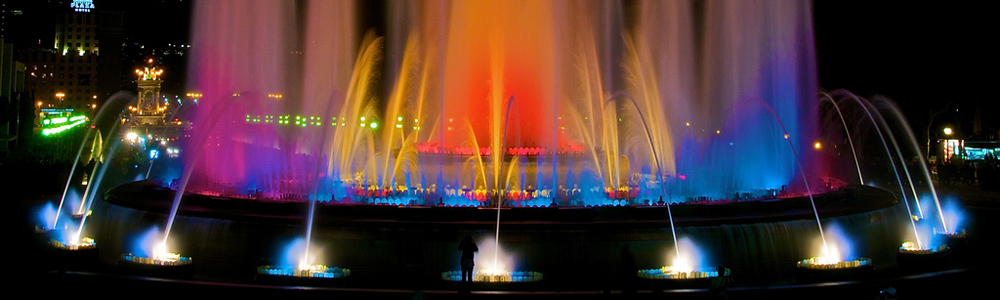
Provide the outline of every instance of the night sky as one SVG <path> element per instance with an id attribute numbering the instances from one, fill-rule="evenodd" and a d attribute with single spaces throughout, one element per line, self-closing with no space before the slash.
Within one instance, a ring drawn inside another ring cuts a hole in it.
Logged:
<path id="1" fill-rule="evenodd" d="M 930 5 L 908 1 L 816 0 L 814 4 L 814 25 L 820 86 L 826 90 L 845 89 L 864 97 L 879 95 L 889 97 L 901 106 L 915 128 L 923 128 L 931 111 L 941 111 L 953 101 L 952 108 L 959 108 L 961 116 L 942 115 L 934 120 L 959 117 L 970 119 L 976 105 L 980 106 L 985 127 L 997 129 L 998 119 L 992 116 L 1000 108 L 993 87 L 996 81 L 997 46 L 993 45 L 997 35 L 997 18 L 984 2 L 937 3 Z"/>
<path id="2" fill-rule="evenodd" d="M 943 115 L 938 118 L 970 118 L 978 104 L 983 114 L 984 126 L 996 130 L 1000 127 L 1000 118 L 987 117 L 1000 108 L 992 87 L 997 80 L 997 46 L 992 45 L 1000 26 L 987 1 L 968 1 L 930 5 L 905 1 L 815 0 L 813 17 L 820 87 L 824 90 L 846 89 L 862 97 L 885 96 L 899 104 L 915 127 L 922 129 L 931 111 L 941 111 L 952 102 L 951 108 L 959 108 L 962 113 L 951 116 Z M 188 42 L 191 0 L 164 0 L 146 1 L 124 0 L 94 0 L 99 9 L 125 11 L 127 35 L 139 42 L 151 45 Z M 376 26 L 385 20 L 383 16 L 373 12 L 363 22 Z M 363 2 L 368 10 L 382 10 L 386 4 Z M 42 2 L 68 5 L 69 0 L 25 0 Z"/>

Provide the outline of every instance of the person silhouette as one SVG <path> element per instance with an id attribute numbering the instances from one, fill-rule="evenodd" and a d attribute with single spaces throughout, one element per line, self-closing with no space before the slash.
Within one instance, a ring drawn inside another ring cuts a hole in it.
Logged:
<path id="1" fill-rule="evenodd" d="M 470 235 L 466 235 L 459 244 L 458 250 L 463 252 L 462 253 L 460 261 L 462 281 L 465 282 L 472 282 L 472 274 L 475 263 L 475 252 L 478 252 L 478 248 Z"/>
<path id="2" fill-rule="evenodd" d="M 731 271 L 727 268 L 723 266 L 717 266 L 717 276 L 712 279 L 710 283 L 710 292 L 713 299 L 728 299 L 728 288 L 733 282 L 731 275 Z"/>
<path id="3" fill-rule="evenodd" d="M 620 252 L 619 278 L 623 293 L 630 294 L 634 292 L 637 270 L 635 256 L 631 250 L 630 244 L 624 244 Z"/>

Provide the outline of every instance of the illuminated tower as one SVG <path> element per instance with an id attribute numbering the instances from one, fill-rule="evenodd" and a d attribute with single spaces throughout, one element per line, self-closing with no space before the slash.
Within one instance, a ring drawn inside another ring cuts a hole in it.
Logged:
<path id="1" fill-rule="evenodd" d="M 160 98 L 160 89 L 163 81 L 159 78 L 164 72 L 152 65 L 152 59 L 150 59 L 147 66 L 142 69 L 136 69 L 136 73 L 139 77 L 137 81 L 138 95 L 137 107 L 135 107 L 132 114 L 132 118 L 137 125 L 154 125 L 161 124 L 164 120 L 165 103 Z"/>

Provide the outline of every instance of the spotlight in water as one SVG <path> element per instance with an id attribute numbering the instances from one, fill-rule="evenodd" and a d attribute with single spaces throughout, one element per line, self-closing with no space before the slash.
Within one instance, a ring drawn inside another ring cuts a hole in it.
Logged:
<path id="1" fill-rule="evenodd" d="M 542 280 L 543 274 L 539 272 L 527 271 L 512 271 L 515 258 L 496 246 L 493 238 L 487 237 L 477 242 L 479 250 L 475 260 L 477 268 L 473 273 L 472 282 L 503 282 L 507 283 L 516 282 L 536 282 Z M 461 271 L 450 271 L 442 273 L 442 279 L 448 281 L 462 281 L 461 275 Z"/>
<path id="2" fill-rule="evenodd" d="M 703 259 L 701 249 L 699 249 L 689 237 L 682 237 L 678 239 L 678 247 L 681 252 L 679 256 L 675 251 L 669 251 L 667 255 L 667 260 L 669 265 L 663 266 L 658 269 L 646 269 L 637 271 L 640 278 L 653 279 L 686 279 L 709 278 L 719 276 L 718 271 L 713 269 L 706 269 L 702 267 L 709 264 Z"/>
<path id="3" fill-rule="evenodd" d="M 258 274 L 264 275 L 312 278 L 343 278 L 349 276 L 351 272 L 350 269 L 338 267 L 331 267 L 317 262 L 318 253 L 323 253 L 322 249 L 310 246 L 308 253 L 310 257 L 305 257 L 307 243 L 305 238 L 297 238 L 288 245 L 280 256 L 281 258 L 278 265 L 266 265 L 258 267 Z"/>
<path id="4" fill-rule="evenodd" d="M 145 265 L 172 266 L 184 266 L 189 265 L 193 262 L 191 258 L 182 256 L 180 254 L 170 252 L 168 243 L 163 239 L 163 235 L 157 227 L 153 227 L 140 237 L 134 250 L 138 254 L 129 253 L 123 254 L 121 258 L 123 262 Z"/>
<path id="5" fill-rule="evenodd" d="M 796 266 L 801 270 L 824 270 L 867 269 L 872 268 L 872 263 L 870 258 L 862 258 L 852 259 L 852 244 L 838 224 L 832 223 L 827 226 L 825 237 L 827 238 L 825 242 L 822 237 L 817 237 L 817 242 L 813 243 L 820 254 L 821 255 L 798 261 Z"/>

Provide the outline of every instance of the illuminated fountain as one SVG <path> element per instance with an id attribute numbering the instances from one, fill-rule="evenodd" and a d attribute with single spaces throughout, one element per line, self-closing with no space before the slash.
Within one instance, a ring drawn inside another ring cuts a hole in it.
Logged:
<path id="1" fill-rule="evenodd" d="M 118 110 L 133 99 L 130 95 L 123 93 L 117 93 L 108 99 L 106 103 L 96 114 L 90 125 L 86 136 L 82 142 L 76 156 L 65 187 L 57 208 L 53 212 L 51 205 L 45 207 L 43 219 L 47 226 L 43 227 L 36 226 L 36 232 L 46 234 L 48 238 L 48 245 L 55 249 L 60 255 L 67 256 L 66 264 L 77 264 L 85 260 L 96 260 L 98 247 L 94 237 L 84 236 L 84 229 L 87 221 L 92 213 L 90 209 L 95 197 L 104 182 L 104 175 L 114 156 L 118 143 L 117 129 L 121 122 L 117 122 Z M 83 194 L 79 196 L 79 202 L 69 217 L 77 222 L 75 230 L 70 228 L 69 221 L 63 221 L 62 228 L 58 228 L 60 219 L 64 213 L 63 208 L 70 210 L 66 204 L 68 195 L 74 195 L 70 191 L 70 185 L 77 162 L 83 156 L 84 150 L 89 150 L 86 160 L 95 162 L 90 174 L 81 184 L 84 188 Z M 102 128 L 106 128 L 110 126 L 106 134 L 101 135 Z"/>
<path id="2" fill-rule="evenodd" d="M 948 244 L 960 244 L 965 238 L 964 231 L 958 232 L 956 223 L 960 218 L 953 207 L 943 211 L 925 162 L 921 161 L 919 171 L 930 192 L 922 198 L 931 198 L 933 202 L 924 201 L 924 203 L 934 203 L 934 209 L 925 208 L 921 203 L 916 186 L 905 161 L 904 150 L 909 150 L 919 153 L 912 131 L 897 107 L 888 99 L 877 97 L 872 101 L 843 90 L 837 90 L 821 96 L 834 106 L 838 115 L 843 119 L 843 113 L 838 103 L 847 109 L 854 108 L 862 119 L 870 121 L 869 125 L 878 135 L 878 140 L 884 150 L 907 211 L 909 224 L 912 230 L 904 235 L 908 236 L 899 248 L 897 259 L 898 264 L 905 267 L 936 265 L 933 261 L 940 260 L 950 253 Z M 894 134 L 889 121 L 894 121 L 905 135 L 898 137 Z M 844 121 L 844 130 L 850 141 L 850 130 Z M 861 167 L 857 164 L 859 179 L 861 178 Z M 897 168 L 897 164 L 901 166 L 902 172 Z M 901 173 L 907 180 L 901 180 Z M 923 160 L 923 155 L 915 155 Z M 908 199 L 913 199 L 912 205 Z"/>
<path id="3" fill-rule="evenodd" d="M 316 255 L 323 252 L 319 249 L 315 249 L 311 244 L 307 244 L 305 238 L 299 238 L 292 242 L 288 247 L 283 256 L 283 261 L 275 265 L 266 265 L 258 267 L 257 272 L 261 276 L 284 277 L 319 278 L 328 279 L 349 277 L 352 272 L 348 268 L 332 267 L 316 262 Z M 313 247 L 313 249 L 306 251 L 306 247 Z"/>
<path id="4" fill-rule="evenodd" d="M 859 279 L 870 274 L 874 269 L 872 259 L 858 256 L 853 254 L 856 250 L 839 224 L 829 224 L 826 231 L 827 235 L 819 238 L 814 243 L 814 253 L 820 253 L 816 256 L 798 261 L 796 267 L 799 274 L 799 280 L 814 280 Z"/>
<path id="5" fill-rule="evenodd" d="M 168 244 L 167 240 L 161 236 L 165 235 L 159 229 L 154 226 L 145 232 L 138 240 L 129 252 L 123 254 L 118 258 L 117 265 L 119 268 L 128 272 L 155 276 L 174 277 L 181 277 L 185 278 L 193 276 L 194 268 L 192 258 L 183 256 L 177 253 L 170 252 L 169 248 L 176 245 Z"/>
<path id="6" fill-rule="evenodd" d="M 496 234 L 482 246 L 528 249 L 515 261 L 500 263 L 499 251 L 479 254 L 477 281 L 539 281 L 543 270 L 548 281 L 589 266 L 567 265 L 566 260 L 588 261 L 601 273 L 611 268 L 605 253 L 619 242 L 634 243 L 640 265 L 667 265 L 637 273 L 651 279 L 709 278 L 716 275 L 707 262 L 724 262 L 740 274 L 761 274 L 766 280 L 796 271 L 790 262 L 806 256 L 806 245 L 795 243 L 818 228 L 822 241 L 825 219 L 843 222 L 847 228 L 870 227 L 880 230 L 849 232 L 855 239 L 883 239 L 895 224 L 862 222 L 869 214 L 895 221 L 902 207 L 887 191 L 865 186 L 817 186 L 828 165 L 816 151 L 816 88 L 809 3 L 793 1 L 703 3 L 676 1 L 597 2 L 511 1 L 405 2 L 391 10 L 387 32 L 361 33 L 353 2 L 311 1 L 217 2 L 195 4 L 189 88 L 203 95 L 191 111 L 192 132 L 184 142 L 183 172 L 167 178 L 125 184 L 110 192 L 94 213 L 139 229 L 167 219 L 157 244 L 180 240 L 200 264 L 232 262 L 256 267 L 259 275 L 340 279 L 351 272 L 316 261 L 349 262 L 359 278 L 361 270 L 388 275 L 452 266 L 443 256 L 455 247 L 445 242 L 454 233 Z M 247 257 L 271 257 L 266 248 L 290 236 L 303 237 L 294 258 L 260 262 Z M 107 220 L 100 227 L 111 232 L 102 241 L 130 235 Z M 322 241 L 338 248 L 321 256 L 311 245 Z M 134 254 L 154 261 L 171 257 Z M 822 258 L 809 265 L 837 265 Z M 232 269 L 205 267 L 221 274 Z M 816 256 L 835 257 L 825 249 Z M 788 260 L 788 267 L 770 264 Z"/>
<path id="7" fill-rule="evenodd" d="M 638 271 L 638 277 L 646 279 L 669 279 L 673 280 L 694 279 L 701 279 L 715 277 L 719 276 L 718 271 L 714 268 L 709 269 L 704 267 L 706 265 L 701 256 L 701 252 L 691 240 L 685 237 L 680 239 L 680 245 L 677 249 L 685 249 L 680 253 L 671 253 L 667 256 L 669 263 L 661 268 L 655 269 L 644 269 Z"/>
<path id="8" fill-rule="evenodd" d="M 477 268 L 473 271 L 472 278 L 472 282 L 485 283 L 516 283 L 537 282 L 543 280 L 543 273 L 532 271 L 515 271 L 516 259 L 513 255 L 506 253 L 500 248 L 495 239 L 490 239 L 486 238 L 479 241 L 478 245 L 483 245 L 480 249 L 480 254 L 476 256 L 476 264 Z M 441 274 L 441 279 L 447 281 L 462 282 L 461 271 L 446 271 Z"/>

